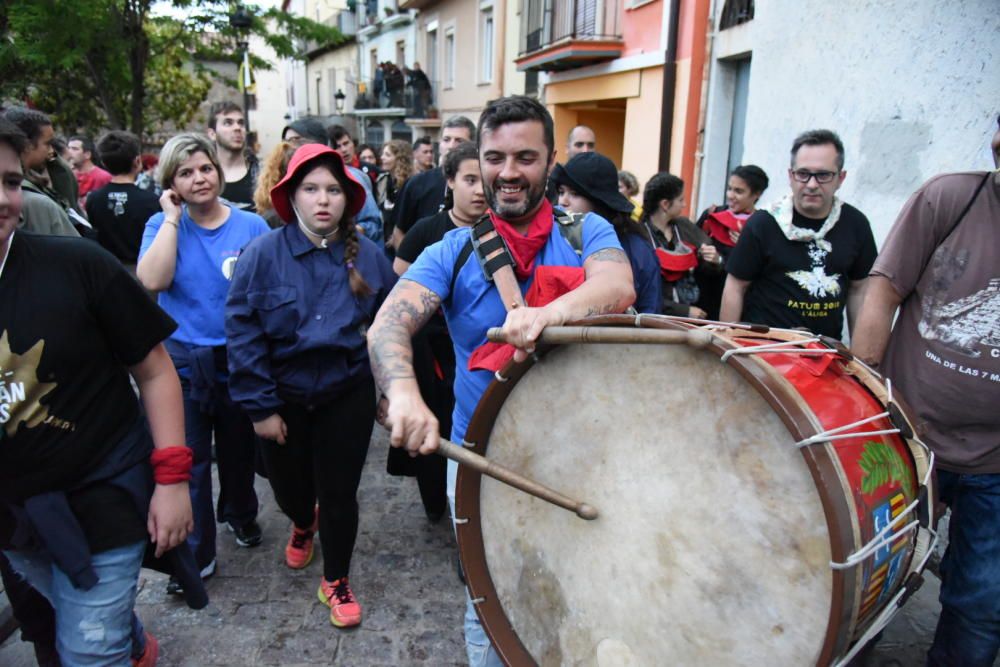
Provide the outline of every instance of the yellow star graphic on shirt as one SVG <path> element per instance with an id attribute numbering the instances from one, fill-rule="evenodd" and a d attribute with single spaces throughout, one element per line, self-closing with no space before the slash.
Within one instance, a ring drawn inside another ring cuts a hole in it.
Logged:
<path id="1" fill-rule="evenodd" d="M 40 340 L 22 355 L 14 354 L 10 348 L 7 331 L 0 338 L 0 423 L 8 437 L 14 437 L 22 424 L 27 428 L 32 428 L 46 421 L 49 417 L 48 408 L 41 403 L 41 399 L 55 389 L 58 384 L 42 382 L 38 379 L 37 371 L 44 349 L 44 340 Z"/>

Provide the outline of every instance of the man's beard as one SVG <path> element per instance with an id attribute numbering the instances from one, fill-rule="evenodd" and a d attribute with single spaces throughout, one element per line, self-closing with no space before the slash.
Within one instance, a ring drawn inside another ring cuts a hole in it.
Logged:
<path id="1" fill-rule="evenodd" d="M 228 140 L 223 138 L 221 135 L 217 135 L 217 142 L 220 147 L 233 152 L 244 150 L 243 149 L 245 145 L 245 140 L 241 141 L 239 145 L 235 145 Z"/>
<path id="2" fill-rule="evenodd" d="M 524 179 L 514 182 L 501 181 L 497 179 L 492 187 L 485 187 L 485 195 L 490 209 L 500 218 L 506 220 L 518 219 L 524 216 L 529 212 L 534 210 L 540 203 L 545 194 L 545 181 L 534 185 Z M 507 185 L 528 185 L 526 200 L 524 204 L 510 205 L 504 205 L 500 203 L 497 192 L 502 186 Z"/>

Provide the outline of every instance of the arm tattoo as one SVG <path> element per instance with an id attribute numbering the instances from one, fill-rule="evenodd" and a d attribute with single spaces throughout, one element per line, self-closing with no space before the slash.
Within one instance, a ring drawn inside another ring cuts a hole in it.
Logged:
<path id="1" fill-rule="evenodd" d="M 619 308 L 617 304 L 605 304 L 598 306 L 593 306 L 589 307 L 586 316 L 602 315 L 609 314 L 615 314 L 621 312 L 621 308 Z"/>
<path id="2" fill-rule="evenodd" d="M 390 293 L 377 315 L 368 335 L 368 346 L 372 370 L 377 384 L 383 392 L 387 392 L 392 382 L 399 379 L 414 379 L 411 336 L 422 327 L 441 304 L 441 299 L 433 292 L 415 282 L 403 279 L 399 281 Z"/>
<path id="3" fill-rule="evenodd" d="M 594 253 L 588 256 L 587 261 L 604 261 L 618 263 L 628 263 L 628 258 L 622 250 L 613 248 L 605 248 Z"/>

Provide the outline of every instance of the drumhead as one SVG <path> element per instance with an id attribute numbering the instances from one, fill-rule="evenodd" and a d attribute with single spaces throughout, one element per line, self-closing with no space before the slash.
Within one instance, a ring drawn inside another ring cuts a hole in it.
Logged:
<path id="1" fill-rule="evenodd" d="M 832 589 L 830 534 L 817 487 L 787 427 L 755 388 L 714 353 L 678 345 L 571 345 L 553 349 L 519 380 L 499 411 L 486 450 L 491 459 L 600 509 L 600 518 L 589 522 L 485 477 L 479 479 L 476 503 L 458 495 L 458 516 L 480 524 L 485 565 L 506 619 L 483 618 L 488 631 L 508 621 L 527 652 L 541 665 L 710 665 L 816 664 L 830 621 Z M 480 564 L 466 563 L 474 575 Z M 463 513 L 478 507 L 477 517 Z"/>

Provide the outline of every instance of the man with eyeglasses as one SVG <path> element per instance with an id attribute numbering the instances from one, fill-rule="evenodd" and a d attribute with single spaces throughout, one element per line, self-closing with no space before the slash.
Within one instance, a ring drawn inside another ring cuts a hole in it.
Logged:
<path id="1" fill-rule="evenodd" d="M 754 213 L 749 219 L 727 263 L 728 275 L 723 294 L 720 319 L 724 321 L 744 321 L 784 328 L 804 327 L 818 334 L 840 340 L 843 330 L 843 315 L 846 308 L 849 328 L 853 329 L 856 314 L 860 307 L 865 283 L 877 253 L 869 222 L 862 212 L 838 199 L 836 192 L 845 180 L 843 144 L 837 134 L 828 130 L 811 130 L 798 136 L 792 145 L 789 178 L 792 194 Z"/>

